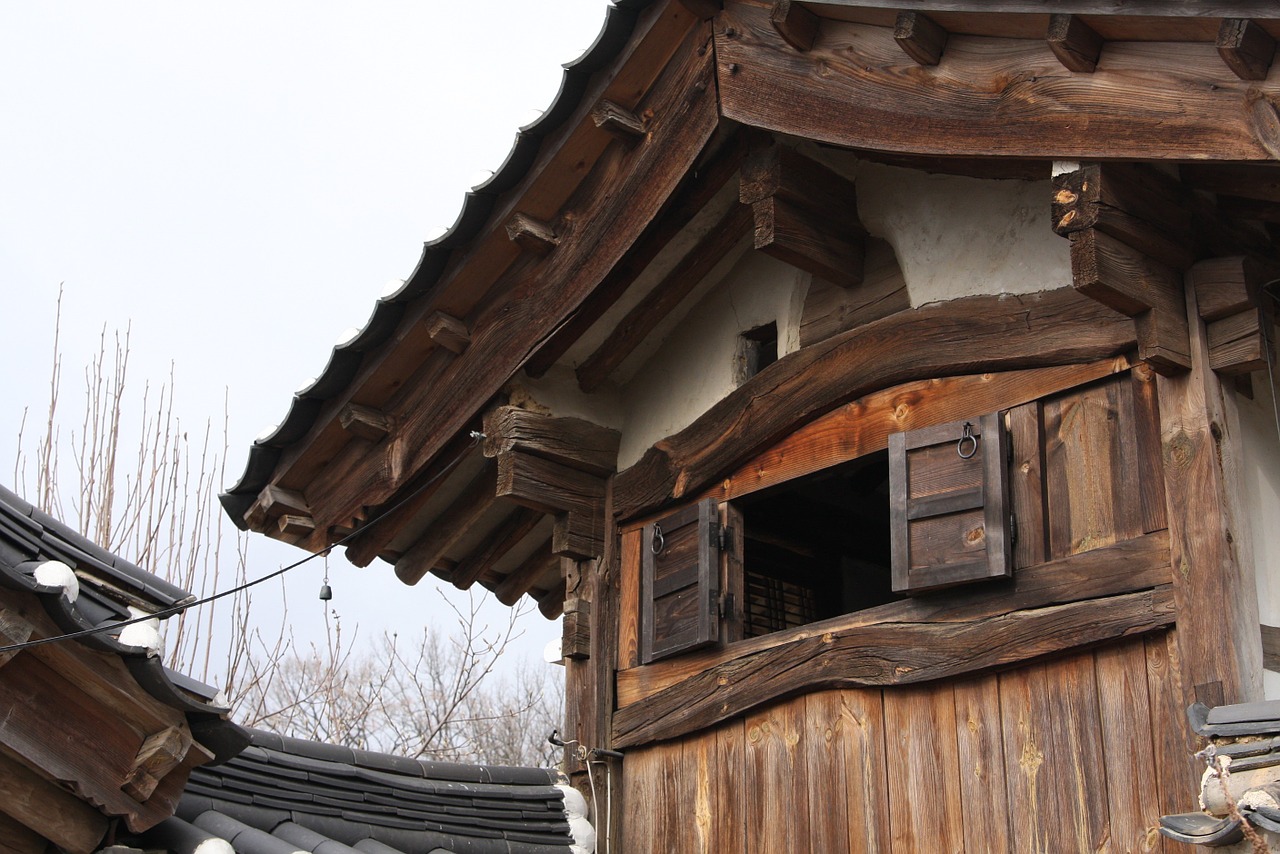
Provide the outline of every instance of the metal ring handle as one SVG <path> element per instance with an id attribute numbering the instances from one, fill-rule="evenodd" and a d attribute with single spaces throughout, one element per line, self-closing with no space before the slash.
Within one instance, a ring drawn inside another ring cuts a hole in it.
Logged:
<path id="1" fill-rule="evenodd" d="M 659 523 L 655 523 L 653 527 L 653 534 L 651 544 L 651 551 L 655 556 L 661 554 L 665 547 L 665 541 L 661 527 Z"/>
<path id="2" fill-rule="evenodd" d="M 957 453 L 963 459 L 970 459 L 976 454 L 978 447 L 978 440 L 973 431 L 973 426 L 971 422 L 964 422 L 962 435 L 957 444 Z M 968 444 L 968 451 L 966 454 L 966 441 Z"/>

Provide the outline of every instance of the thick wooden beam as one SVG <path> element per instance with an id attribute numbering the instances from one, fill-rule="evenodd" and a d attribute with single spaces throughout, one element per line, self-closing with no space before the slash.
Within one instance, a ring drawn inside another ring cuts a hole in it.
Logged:
<path id="1" fill-rule="evenodd" d="M 499 406 L 485 415 L 483 424 L 485 456 L 492 458 L 513 450 L 530 453 L 595 475 L 604 476 L 615 472 L 620 441 L 620 432 L 581 419 L 551 416 L 514 406 Z"/>
<path id="2" fill-rule="evenodd" d="M 42 837 L 70 852 L 92 852 L 97 850 L 108 829 L 109 821 L 107 817 L 74 795 L 37 773 L 5 751 L 0 752 L 0 810 L 25 827 L 38 830 Z"/>
<path id="3" fill-rule="evenodd" d="M 430 383 L 407 383 L 392 410 L 401 423 L 394 454 L 389 449 L 353 447 L 349 456 L 341 453 L 331 464 L 334 477 L 317 477 L 306 493 L 318 523 L 327 526 L 348 521 L 368 508 L 383 505 L 437 456 L 503 388 L 524 363 L 572 315 L 610 270 L 623 258 L 689 172 L 720 123 L 712 76 L 712 52 L 705 49 L 710 27 L 699 24 L 675 49 L 671 62 L 643 100 L 643 110 L 652 112 L 649 141 L 629 152 L 618 149 L 611 155 L 626 161 L 627 169 L 610 160 L 591 173 L 566 206 L 576 213 L 571 230 L 556 251 L 521 272 L 519 287 L 537 298 L 496 300 L 470 317 L 472 341 L 464 355 L 442 364 Z M 675 16 L 686 27 L 689 19 Z M 514 279 L 501 285 L 516 287 Z"/>
<path id="4" fill-rule="evenodd" d="M 1235 75 L 1243 80 L 1261 81 L 1266 80 L 1276 51 L 1276 41 L 1269 33 L 1253 20 L 1245 18 L 1225 18 L 1221 23 L 1216 43 L 1218 51 L 1223 60 Z"/>
<path id="5" fill-rule="evenodd" d="M 121 788 L 134 799 L 143 802 L 149 799 L 162 779 L 181 764 L 192 744 L 192 735 L 184 723 L 152 734 L 145 739 Z"/>
<path id="6" fill-rule="evenodd" d="M 533 532 L 545 515 L 541 512 L 523 507 L 517 507 L 485 541 L 479 549 L 461 560 L 451 571 L 450 580 L 458 589 L 467 590 L 486 573 L 493 565 Z"/>
<path id="7" fill-rule="evenodd" d="M 359 568 L 367 566 L 386 549 L 399 533 L 403 525 L 418 515 L 446 481 L 444 474 L 478 451 L 478 443 L 466 435 L 458 437 L 448 446 L 416 477 L 406 485 L 393 502 L 394 509 L 371 516 L 364 520 L 359 533 L 345 544 L 345 555 L 348 561 Z"/>
<path id="8" fill-rule="evenodd" d="M 461 354 L 466 349 L 470 342 L 470 334 L 465 322 L 437 310 L 427 319 L 426 328 L 428 337 L 438 345 L 456 354 Z"/>
<path id="9" fill-rule="evenodd" d="M 1104 42 L 1101 36 L 1084 22 L 1079 16 L 1068 14 L 1051 14 L 1047 37 L 1048 45 L 1063 66 L 1073 72 L 1091 73 L 1095 71 Z"/>
<path id="10" fill-rule="evenodd" d="M 604 520 L 603 515 L 604 479 L 518 450 L 498 455 L 496 491 L 499 496 L 508 498 L 524 506 L 556 516 L 553 532 L 552 549 L 555 554 L 587 559 L 599 557 L 603 542 Z"/>
<path id="11" fill-rule="evenodd" d="M 1280 628 L 1266 625 L 1260 626 L 1264 668 L 1276 672 L 1280 672 Z"/>
<path id="12" fill-rule="evenodd" d="M 1094 228 L 1072 235 L 1071 256 L 1074 288 L 1095 300 L 1135 319 L 1140 358 L 1161 374 L 1172 374 L 1188 369 L 1190 361 L 1185 301 L 1180 299 L 1182 276 L 1175 270 L 1148 257 Z"/>
<path id="13" fill-rule="evenodd" d="M 807 626 L 802 633 L 812 637 L 829 631 L 836 634 L 863 627 L 956 622 L 976 623 L 1015 612 L 1132 593 L 1171 583 L 1169 540 L 1167 532 L 1157 532 L 1062 558 L 1019 568 L 1012 578 L 943 593 L 897 601 Z M 802 632 L 779 632 L 641 667 L 632 666 L 618 673 L 618 706 L 631 705 L 709 669 L 728 666 L 736 660 L 793 643 Z"/>
<path id="14" fill-rule="evenodd" d="M 553 553 L 550 540 L 537 548 L 534 553 L 502 580 L 494 589 L 495 597 L 505 605 L 512 606 L 524 595 L 530 591 L 543 576 L 559 567 L 561 558 Z"/>
<path id="15" fill-rule="evenodd" d="M 812 48 L 821 29 L 821 18 L 792 0 L 775 0 L 770 12 L 770 19 L 774 27 L 787 43 L 797 50 L 806 51 Z"/>
<path id="16" fill-rule="evenodd" d="M 394 421 L 379 410 L 353 403 L 345 407 L 338 418 L 342 428 L 353 435 L 371 442 L 379 442 L 394 430 Z"/>
<path id="17" fill-rule="evenodd" d="M 715 40 L 722 115 L 744 124 L 846 148 L 928 155 L 999 158 L 1268 161 L 1280 158 L 1280 117 L 1272 99 L 1280 94 L 1275 87 L 1224 78 L 1219 58 L 1195 45 L 1169 46 L 1163 56 L 1136 42 L 1108 43 L 1108 62 L 1093 73 L 1064 76 L 1060 63 L 1041 47 L 1039 63 L 1033 41 L 1014 39 L 975 39 L 948 53 L 948 61 L 928 75 L 902 74 L 900 48 L 865 25 L 824 18 L 823 39 L 808 52 L 796 52 L 773 30 L 768 7 L 734 3 L 721 14 Z"/>
<path id="18" fill-rule="evenodd" d="M 532 377 L 540 377 L 566 353 L 571 346 L 615 304 L 666 246 L 697 216 L 738 172 L 739 162 L 745 149 L 741 135 L 729 130 L 733 136 L 687 175 L 673 198 L 649 224 L 628 253 L 609 271 L 580 308 L 540 346 L 525 365 L 525 372 Z"/>
<path id="19" fill-rule="evenodd" d="M 495 485 L 497 477 L 497 466 L 487 462 L 483 469 L 467 486 L 459 497 L 438 517 L 431 523 L 426 531 L 395 563 L 395 574 L 406 584 L 413 585 L 434 568 L 447 552 L 493 505 L 496 500 Z"/>
<path id="20" fill-rule="evenodd" d="M 634 143 L 644 138 L 647 132 L 643 120 L 634 113 L 609 100 L 601 100 L 592 113 L 592 120 L 596 126 L 627 143 Z"/>
<path id="21" fill-rule="evenodd" d="M 865 232 L 858 218 L 855 187 L 851 181 L 786 146 L 768 140 L 753 149 L 743 161 L 739 197 L 742 203 L 752 206 L 755 248 L 843 287 L 852 287 L 862 283 L 865 259 Z"/>
<path id="22" fill-rule="evenodd" d="M 1175 598 L 1178 616 L 1177 644 L 1184 706 L 1199 697 L 1220 693 L 1224 703 L 1250 701 L 1260 697 L 1261 651 L 1258 632 L 1258 606 L 1247 517 L 1241 507 L 1240 436 L 1233 392 L 1210 370 L 1207 337 L 1196 302 L 1195 269 L 1187 276 L 1185 295 L 1190 321 L 1192 369 L 1182 375 L 1158 378 L 1157 385 Z"/>
<path id="23" fill-rule="evenodd" d="M 799 427 L 853 399 L 906 382 L 950 374 L 1023 369 L 1092 361 L 1116 355 L 1134 345 L 1133 322 L 1067 288 L 1018 297 L 971 297 L 905 311 L 830 338 L 784 357 L 735 389 L 686 428 L 647 451 L 641 460 L 616 476 L 614 498 L 619 519 L 627 519 L 686 495 L 694 495 Z"/>
<path id="24" fill-rule="evenodd" d="M 894 31 L 894 38 L 900 48 L 917 63 L 924 66 L 935 66 L 939 64 L 948 40 L 949 32 L 922 12 L 903 11 L 898 14 Z"/>
<path id="25" fill-rule="evenodd" d="M 559 244 L 560 239 L 552 225 L 534 218 L 524 213 L 516 213 L 507 223 L 506 228 L 509 238 L 523 248 L 539 256 L 547 255 Z"/>
<path id="26" fill-rule="evenodd" d="M 745 237 L 750 219 L 750 212 L 735 204 L 721 219 L 641 301 L 625 315 L 606 340 L 577 367 L 576 371 L 579 387 L 589 393 L 600 387 L 666 316 L 723 260 L 724 256 Z"/>
<path id="27" fill-rule="evenodd" d="M 1161 628 L 1174 622 L 1173 596 L 1167 585 L 1149 591 L 1012 613 L 984 620 L 857 627 L 844 632 L 816 634 L 706 671 L 616 712 L 613 721 L 614 744 L 624 748 L 698 731 L 794 692 L 824 688 L 911 684 L 972 673 L 1078 647 Z"/>

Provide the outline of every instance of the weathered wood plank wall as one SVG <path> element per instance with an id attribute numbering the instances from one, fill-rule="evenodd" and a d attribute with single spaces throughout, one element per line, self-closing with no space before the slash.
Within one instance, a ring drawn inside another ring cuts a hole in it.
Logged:
<path id="1" fill-rule="evenodd" d="M 628 851 L 849 852 L 922 851 L 1162 851 L 1153 827 L 1161 812 L 1190 810 L 1195 779 L 1185 753 L 1172 762 L 1166 755 L 1182 738 L 1181 712 L 1174 707 L 1174 672 L 1166 661 L 1170 630 L 995 674 L 902 688 L 831 690 L 785 700 L 691 737 L 630 750 L 625 761 L 623 831 Z"/>

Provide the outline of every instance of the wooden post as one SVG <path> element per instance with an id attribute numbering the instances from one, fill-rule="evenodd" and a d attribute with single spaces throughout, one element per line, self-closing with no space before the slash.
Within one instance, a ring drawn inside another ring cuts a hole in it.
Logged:
<path id="1" fill-rule="evenodd" d="M 1240 509 L 1241 489 L 1239 468 L 1240 434 L 1233 387 L 1222 383 L 1210 367 L 1206 329 L 1197 307 L 1195 286 L 1197 267 L 1188 274 L 1185 288 L 1192 365 L 1186 374 L 1157 377 L 1171 557 L 1177 615 L 1177 645 L 1184 707 L 1196 699 L 1232 703 L 1261 698 L 1261 641 L 1248 518 Z"/>

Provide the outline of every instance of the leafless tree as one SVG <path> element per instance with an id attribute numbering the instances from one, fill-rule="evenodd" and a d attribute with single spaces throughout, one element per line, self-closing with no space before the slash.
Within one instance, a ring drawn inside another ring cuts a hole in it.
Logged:
<path id="1" fill-rule="evenodd" d="M 555 755 L 541 742 L 557 721 L 563 700 L 521 665 L 509 680 L 494 671 L 500 657 L 514 649 L 519 611 L 512 610 L 507 624 L 494 630 L 480 624 L 478 604 L 473 598 L 465 611 L 455 607 L 456 631 L 449 636 L 429 627 L 410 642 L 388 633 L 360 643 L 357 629 L 344 636 L 338 614 L 328 611 L 326 643 L 301 650 L 295 643 L 285 614 L 266 631 L 255 622 L 250 589 L 197 607 L 169 620 L 166 629 L 167 665 L 204 681 L 225 684 L 236 721 L 292 735 L 416 757 L 512 764 L 552 763 Z M 174 371 L 159 386 L 143 383 L 139 402 L 127 397 L 131 330 L 100 333 L 98 350 L 85 367 L 83 405 L 78 427 L 63 435 L 61 320 L 61 292 L 58 299 L 48 403 L 44 424 L 32 441 L 25 435 L 29 410 L 24 412 L 13 473 L 14 489 L 106 548 L 193 592 L 199 598 L 248 582 L 247 537 L 230 525 L 217 507 L 216 490 L 225 480 L 227 406 L 224 394 L 220 442 L 211 421 L 190 432 L 174 410 Z M 69 454 L 76 470 L 69 478 L 58 466 L 63 453 Z"/>

